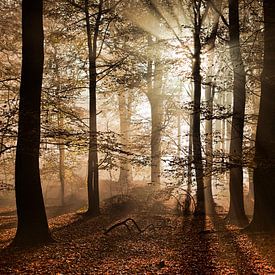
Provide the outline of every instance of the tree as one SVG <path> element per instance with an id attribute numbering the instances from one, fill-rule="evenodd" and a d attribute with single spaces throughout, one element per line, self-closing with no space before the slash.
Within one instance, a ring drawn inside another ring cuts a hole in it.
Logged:
<path id="1" fill-rule="evenodd" d="M 213 125 L 212 121 L 213 109 L 213 101 L 215 89 L 215 85 L 211 77 L 212 71 L 213 54 L 212 51 L 209 55 L 208 75 L 206 79 L 205 96 L 208 112 L 210 117 L 206 120 L 205 125 L 205 145 L 206 161 L 205 172 L 206 170 L 205 181 L 205 190 L 206 212 L 208 214 L 214 214 L 214 203 L 212 191 L 212 181 L 213 159 Z"/>
<path id="2" fill-rule="evenodd" d="M 77 3 L 82 1 L 68 0 L 69 4 L 76 8 L 77 12 L 84 13 L 84 18 L 86 30 L 88 57 L 89 105 L 89 135 L 88 158 L 88 178 L 87 182 L 88 188 L 88 209 L 87 214 L 93 216 L 100 214 L 99 203 L 99 175 L 98 152 L 97 109 L 97 95 L 98 81 L 101 80 L 109 74 L 118 64 L 109 64 L 104 57 L 102 58 L 100 66 L 101 70 L 102 71 L 98 72 L 98 61 L 101 54 L 107 47 L 104 43 L 108 37 L 110 24 L 115 17 L 111 12 L 115 10 L 115 7 L 122 1 L 119 1 L 111 6 L 111 2 L 100 0 L 96 3 L 88 0 L 84 0 L 84 5 Z M 110 14 L 109 18 L 106 14 Z M 102 37 L 99 36 L 102 32 Z"/>
<path id="3" fill-rule="evenodd" d="M 147 68 L 147 84 L 148 90 L 146 94 L 149 100 L 151 108 L 151 180 L 152 184 L 156 185 L 160 184 L 161 156 L 161 142 L 162 124 L 163 110 L 162 79 L 162 75 L 163 65 L 160 63 L 162 62 L 158 53 L 156 57 L 149 57 Z M 148 40 L 149 48 L 153 42 L 150 34 Z M 160 43 L 160 41 L 156 41 L 156 43 Z M 156 51 L 159 52 L 159 50 Z"/>
<path id="4" fill-rule="evenodd" d="M 193 140 L 192 135 L 193 131 L 192 126 L 193 128 L 193 116 L 191 113 L 189 116 L 189 125 L 188 144 L 188 148 L 187 167 L 187 191 L 190 195 L 191 194 L 192 188 L 192 169 L 193 147 Z M 191 198 L 190 196 L 187 196 L 184 210 L 184 214 L 190 214 Z M 191 98 L 193 98 L 193 94 L 191 89 Z"/>
<path id="5" fill-rule="evenodd" d="M 192 74 L 194 82 L 194 96 L 193 119 L 193 131 L 192 135 L 193 139 L 193 154 L 195 167 L 197 186 L 197 205 L 196 214 L 204 214 L 205 212 L 204 184 L 203 165 L 202 160 L 201 143 L 200 126 L 201 118 L 200 120 L 201 108 L 201 87 L 202 79 L 200 71 L 201 71 L 201 41 L 200 39 L 202 23 L 201 9 L 202 1 L 200 0 L 195 0 L 193 4 L 194 6 L 193 10 L 194 12 L 194 41 L 193 70 Z"/>
<path id="6" fill-rule="evenodd" d="M 120 92 L 119 92 L 118 96 L 119 106 L 120 130 L 122 149 L 123 151 L 128 152 L 129 148 L 129 142 L 130 138 L 129 134 L 130 130 L 131 114 L 131 105 L 132 97 L 129 91 L 125 90 Z M 132 170 L 128 155 L 126 155 L 120 162 L 120 169 L 119 178 L 118 182 L 122 185 L 124 191 L 128 191 L 129 184 L 132 182 Z"/>
<path id="7" fill-rule="evenodd" d="M 212 182 L 213 160 L 213 103 L 215 94 L 214 71 L 213 60 L 214 62 L 215 45 L 218 29 L 220 15 L 214 9 L 213 22 L 213 26 L 210 34 L 207 40 L 206 47 L 207 45 L 207 71 L 206 76 L 205 97 L 207 112 L 209 115 L 205 122 L 205 145 L 206 163 L 205 168 L 206 172 L 205 179 L 205 190 L 206 214 L 212 214 L 215 212 L 213 195 L 212 188 Z M 217 5 L 213 4 L 217 10 L 220 10 L 223 1 L 218 1 Z"/>
<path id="8" fill-rule="evenodd" d="M 97 50 L 97 41 L 99 33 L 99 28 L 101 21 L 102 12 L 103 4 L 103 0 L 99 0 L 98 9 L 93 30 L 93 37 L 92 33 L 90 21 L 89 4 L 89 0 L 85 0 L 84 10 L 85 14 L 86 29 L 88 45 L 89 65 L 89 96 L 90 100 L 89 107 L 90 116 L 89 121 L 90 132 L 89 141 L 88 173 L 88 209 L 87 214 L 92 215 L 98 215 L 100 210 L 99 209 L 99 193 L 98 162 L 97 139 L 96 100 L 97 66 L 96 68 Z"/>
<path id="9" fill-rule="evenodd" d="M 43 198 L 40 179 L 39 164 L 40 128 L 40 114 L 41 92 L 43 69 L 44 54 L 43 49 L 43 0 L 34 1 L 28 0 L 22 0 L 22 61 L 19 110 L 19 123 L 15 169 L 15 185 L 18 222 L 16 235 L 13 241 L 13 245 L 20 246 L 24 246 L 40 244 L 52 241 L 51 235 L 49 231 Z"/>
<path id="10" fill-rule="evenodd" d="M 256 135 L 255 154 L 254 185 L 254 213 L 252 221 L 248 228 L 253 231 L 267 231 L 275 229 L 275 162 L 274 158 L 275 154 L 275 141 L 274 143 L 275 131 L 274 123 L 275 117 L 275 76 L 274 78 L 275 67 L 275 2 L 271 0 L 263 0 L 264 22 L 264 61 L 261 84 L 261 94 L 259 115 Z"/>
<path id="11" fill-rule="evenodd" d="M 231 60 L 233 67 L 233 112 L 231 134 L 231 139 L 229 156 L 231 165 L 230 170 L 230 180 L 229 184 L 230 194 L 230 205 L 229 212 L 227 216 L 227 220 L 232 223 L 242 226 L 246 225 L 248 222 L 244 209 L 243 196 L 243 170 L 242 161 L 243 151 L 242 147 L 243 143 L 243 135 L 246 93 L 245 88 L 246 80 L 244 66 L 242 59 L 240 47 L 239 9 L 238 0 L 229 0 L 229 26 L 230 54 Z"/>

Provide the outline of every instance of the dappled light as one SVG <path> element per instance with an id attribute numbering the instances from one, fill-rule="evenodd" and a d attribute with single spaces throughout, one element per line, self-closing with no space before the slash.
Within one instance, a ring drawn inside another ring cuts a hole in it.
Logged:
<path id="1" fill-rule="evenodd" d="M 275 141 L 274 113 L 275 105 L 275 2 L 270 0 L 254 1 L 238 0 L 56 0 L 3 0 L 0 7 L 0 120 L 0 274 L 271 274 L 275 273 Z"/>

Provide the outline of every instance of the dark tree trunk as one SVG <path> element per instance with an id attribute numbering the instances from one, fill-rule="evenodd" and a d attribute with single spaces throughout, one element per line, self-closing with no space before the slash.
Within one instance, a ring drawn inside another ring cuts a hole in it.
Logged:
<path id="1" fill-rule="evenodd" d="M 275 118 L 275 79 L 274 75 L 275 69 L 275 1 L 271 0 L 263 0 L 264 14 L 264 66 L 262 74 L 262 80 L 260 106 L 256 137 L 256 148 L 255 159 L 256 167 L 254 170 L 254 212 L 253 219 L 248 228 L 254 231 L 264 231 L 275 230 L 275 157 L 275 128 L 274 124 Z"/>
<path id="2" fill-rule="evenodd" d="M 43 0 L 38 0 L 34 1 L 30 0 L 22 0 L 22 64 L 20 94 L 19 117 L 19 123 L 15 169 L 15 184 L 16 200 L 18 220 L 17 232 L 12 244 L 16 246 L 25 246 L 41 244 L 52 241 L 48 226 L 45 210 L 40 179 L 39 164 L 40 130 L 40 110 L 44 55 L 43 48 Z"/>
<path id="3" fill-rule="evenodd" d="M 231 134 L 231 139 L 229 156 L 231 165 L 230 172 L 230 180 L 229 184 L 230 194 L 230 203 L 229 212 L 227 216 L 228 221 L 239 226 L 244 226 L 249 222 L 245 214 L 243 194 L 243 181 L 242 152 L 244 119 L 245 109 L 245 72 L 240 49 L 239 19 L 239 13 L 238 9 L 239 7 L 238 0 L 229 0 L 229 24 L 230 46 L 230 54 L 233 67 L 233 112 Z"/>
<path id="4" fill-rule="evenodd" d="M 96 98 L 96 87 L 97 73 L 96 69 L 97 49 L 97 41 L 99 32 L 99 28 L 102 14 L 102 10 L 103 0 L 100 0 L 98 6 L 98 10 L 92 36 L 92 32 L 90 23 L 89 4 L 89 0 L 85 0 L 85 15 L 87 38 L 88 44 L 89 66 L 89 110 L 90 114 L 89 123 L 90 130 L 89 141 L 88 171 L 88 209 L 87 214 L 93 216 L 99 215 L 100 211 L 99 206 L 99 185 L 98 164 L 97 141 L 97 135 Z"/>
<path id="5" fill-rule="evenodd" d="M 195 168 L 196 175 L 197 189 L 197 205 L 195 213 L 198 214 L 205 214 L 205 208 L 204 185 L 204 178 L 201 147 L 201 143 L 200 126 L 201 120 L 200 116 L 201 112 L 201 83 L 202 81 L 200 72 L 201 68 L 201 56 L 200 58 L 201 50 L 201 43 L 200 39 L 201 27 L 201 14 L 200 16 L 201 1 L 195 1 L 194 14 L 194 54 L 193 58 L 194 60 L 192 73 L 194 82 L 194 96 L 193 119 L 193 152 Z"/>

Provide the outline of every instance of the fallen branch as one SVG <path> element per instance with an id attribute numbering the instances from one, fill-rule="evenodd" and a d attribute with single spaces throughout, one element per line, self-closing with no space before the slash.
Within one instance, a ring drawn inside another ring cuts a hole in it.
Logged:
<path id="1" fill-rule="evenodd" d="M 106 230 L 104 233 L 106 235 L 115 228 L 121 226 L 125 226 L 127 228 L 128 232 L 131 232 L 131 230 L 128 224 L 126 223 L 128 222 L 132 222 L 135 226 L 141 235 L 141 233 L 142 233 L 151 227 L 154 229 L 155 229 L 153 224 L 148 225 L 148 226 L 143 229 L 140 228 L 134 219 L 130 218 L 128 218 L 120 222 L 116 223 Z"/>

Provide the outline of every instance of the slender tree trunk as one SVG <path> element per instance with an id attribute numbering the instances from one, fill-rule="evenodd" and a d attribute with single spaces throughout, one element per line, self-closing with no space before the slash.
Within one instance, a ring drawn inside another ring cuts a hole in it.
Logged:
<path id="1" fill-rule="evenodd" d="M 39 164 L 40 130 L 40 110 L 44 55 L 43 48 L 43 0 L 38 0 L 34 1 L 30 0 L 23 0 L 22 3 L 22 64 L 20 93 L 19 116 L 19 122 L 15 169 L 15 185 L 16 199 L 18 222 L 16 235 L 12 244 L 16 246 L 24 246 L 41 244 L 52 241 L 48 226 L 45 210 L 40 179 Z"/>
<path id="2" fill-rule="evenodd" d="M 214 203 L 212 191 L 212 183 L 213 161 L 213 122 L 212 124 L 213 109 L 214 87 L 212 81 L 208 75 L 206 82 L 207 82 L 207 86 L 205 88 L 205 98 L 210 118 L 205 122 L 205 129 L 206 139 L 205 144 L 206 160 L 206 164 L 205 187 L 205 193 L 206 209 L 206 213 L 209 214 L 213 214 L 214 212 Z"/>
<path id="3" fill-rule="evenodd" d="M 181 128 L 181 115 L 179 112 L 177 115 L 177 156 L 179 160 L 181 157 L 181 149 L 182 145 L 181 140 L 182 137 L 181 132 L 182 131 Z"/>
<path id="4" fill-rule="evenodd" d="M 151 170 L 151 184 L 158 186 L 160 183 L 160 177 L 161 155 L 161 142 L 162 120 L 163 113 L 162 104 L 162 72 L 163 66 L 157 61 L 154 62 L 150 59 L 147 66 L 147 89 L 148 87 L 147 95 L 150 103 L 151 109 Z M 150 35 L 148 38 L 148 43 L 149 47 L 152 43 L 152 39 Z M 153 63 L 154 65 L 154 71 L 153 68 Z"/>
<path id="5" fill-rule="evenodd" d="M 215 120 L 215 131 L 217 136 L 221 137 L 219 140 L 218 138 L 219 142 L 217 142 L 215 146 L 215 150 L 216 150 L 220 151 L 222 147 L 222 143 L 221 145 L 222 139 L 222 120 L 219 118 Z M 216 101 L 217 105 L 221 105 L 223 104 L 222 99 L 221 93 L 216 93 Z"/>
<path id="6" fill-rule="evenodd" d="M 128 103 L 126 99 L 127 95 L 127 92 L 120 92 L 118 96 L 119 98 L 119 106 L 120 126 L 121 142 L 123 151 L 128 152 L 129 148 L 129 143 L 130 123 L 130 112 L 128 109 L 129 107 L 127 103 Z M 130 183 L 132 179 L 131 167 L 128 156 L 126 154 L 120 162 L 120 166 L 119 183 L 122 185 L 123 189 L 123 193 L 127 192 L 129 183 Z"/>
<path id="7" fill-rule="evenodd" d="M 60 188 L 60 192 L 61 206 L 64 206 L 65 204 L 65 148 L 64 141 L 61 137 L 59 141 L 61 143 L 58 145 L 59 149 L 59 170 Z M 62 113 L 61 112 L 58 118 L 59 127 L 60 131 L 63 129 L 64 129 L 64 117 Z"/>
<path id="8" fill-rule="evenodd" d="M 241 226 L 245 226 L 248 222 L 244 209 L 243 188 L 242 146 L 243 142 L 243 132 L 245 108 L 245 72 L 242 60 L 240 48 L 239 25 L 239 21 L 238 0 L 229 0 L 229 24 L 230 46 L 230 54 L 233 67 L 234 80 L 233 81 L 233 111 L 230 148 L 230 164 L 231 162 L 229 187 L 230 193 L 230 203 L 229 212 L 226 219 L 231 223 Z"/>
<path id="9" fill-rule="evenodd" d="M 100 0 L 98 6 L 98 11 L 96 16 L 96 20 L 93 31 L 93 37 L 90 23 L 89 4 L 89 0 L 85 0 L 85 15 L 87 38 L 88 44 L 89 66 L 89 110 L 90 114 L 89 123 L 90 130 L 89 143 L 88 170 L 88 209 L 87 214 L 93 216 L 99 215 L 100 211 L 99 206 L 99 185 L 98 164 L 97 141 L 97 136 L 96 99 L 96 85 L 97 73 L 96 69 L 97 49 L 97 40 L 99 32 L 99 28 L 102 14 L 102 10 L 103 0 Z"/>
<path id="10" fill-rule="evenodd" d="M 248 175 L 249 179 L 249 186 L 248 201 L 250 205 L 254 204 L 254 188 L 253 175 L 254 171 L 253 166 L 253 159 L 252 159 L 250 160 L 249 161 Z M 253 116 L 257 117 L 259 113 L 260 99 L 260 98 L 259 94 L 252 94 L 251 97 L 252 102 Z M 254 157 L 255 155 L 255 144 L 257 127 L 257 123 L 253 123 L 251 127 L 252 129 L 252 131 L 250 143 L 250 149 L 253 153 Z"/>
<path id="11" fill-rule="evenodd" d="M 189 120 L 190 129 L 189 132 L 188 151 L 188 155 L 187 174 L 187 191 L 190 195 L 192 191 L 192 165 L 193 155 L 192 151 L 193 145 L 192 147 L 193 140 L 192 136 L 193 128 L 193 116 L 191 113 Z M 187 195 L 186 200 L 184 211 L 184 214 L 189 214 L 191 213 L 190 208 L 191 204 L 191 200 L 190 196 Z M 193 94 L 192 93 L 191 98 L 193 98 Z"/>
<path id="12" fill-rule="evenodd" d="M 196 214 L 205 214 L 205 208 L 204 185 L 204 176 L 202 159 L 201 144 L 200 125 L 201 121 L 200 117 L 201 111 L 201 83 L 202 81 L 200 72 L 201 68 L 201 60 L 200 56 L 201 52 L 201 43 L 200 39 L 201 27 L 201 14 L 200 16 L 201 1 L 195 1 L 194 14 L 194 50 L 194 54 L 193 58 L 194 60 L 192 73 L 194 81 L 194 97 L 193 120 L 193 152 L 195 168 L 196 175 L 197 189 L 197 203 Z"/>
<path id="13" fill-rule="evenodd" d="M 59 143 L 58 147 L 59 151 L 59 170 L 60 190 L 60 202 L 61 206 L 64 206 L 65 202 L 65 150 L 64 141 L 62 137 L 59 138 Z M 54 46 L 54 52 L 55 72 L 57 82 L 56 85 L 58 93 L 62 92 L 61 91 L 61 81 L 60 77 L 59 66 L 57 58 L 58 55 L 56 46 L 55 48 Z M 57 117 L 58 127 L 60 134 L 64 129 L 64 116 L 62 112 L 61 106 L 61 102 L 58 102 L 58 104 L 59 112 Z"/>
<path id="14" fill-rule="evenodd" d="M 130 135 L 131 131 L 131 121 L 132 111 L 133 99 L 133 95 L 132 93 L 128 91 L 127 101 L 126 105 L 127 109 L 126 114 L 127 119 L 128 135 L 127 140 L 128 138 L 127 145 L 128 150 L 130 150 L 129 145 L 130 145 L 131 137 Z M 133 181 L 133 168 L 128 158 L 129 167 L 128 165 L 129 171 L 129 183 L 132 183 Z"/>
<path id="15" fill-rule="evenodd" d="M 222 120 L 221 134 L 222 150 L 223 155 L 226 151 L 226 141 L 225 143 L 226 137 L 226 120 L 224 117 Z M 225 93 L 222 93 L 222 106 L 226 106 L 226 98 Z"/>
<path id="16" fill-rule="evenodd" d="M 215 86 L 213 82 L 213 76 L 214 74 L 213 67 L 215 43 L 218 29 L 218 23 L 220 15 L 216 13 L 214 20 L 214 24 L 208 43 L 208 69 L 206 78 L 205 97 L 206 104 L 209 115 L 209 119 L 206 120 L 205 125 L 205 129 L 206 139 L 205 143 L 206 161 L 205 189 L 206 213 L 209 214 L 213 214 L 215 211 L 215 207 L 212 190 L 212 184 L 213 162 L 213 103 L 215 92 Z M 216 7 L 220 10 L 222 3 L 221 0 Z"/>
<path id="17" fill-rule="evenodd" d="M 275 157 L 275 144 L 274 140 L 275 134 L 275 129 L 274 125 L 275 117 L 275 80 L 274 76 L 275 68 L 275 1 L 269 0 L 263 0 L 264 16 L 264 66 L 262 74 L 260 108 L 256 136 L 255 150 L 256 148 L 255 159 L 256 167 L 254 170 L 254 213 L 252 221 L 248 229 L 255 231 L 264 231 L 275 230 Z"/>
<path id="18" fill-rule="evenodd" d="M 225 121 L 225 135 L 224 139 L 225 145 L 225 150 L 226 154 L 229 154 L 230 146 L 231 127 L 231 119 L 229 118 L 228 117 Z M 232 94 L 231 92 L 227 92 L 225 95 L 224 101 L 224 105 L 227 107 L 232 106 Z"/>
<path id="19" fill-rule="evenodd" d="M 154 81 L 154 86 L 153 93 L 150 95 L 151 113 L 152 128 L 151 133 L 151 180 L 152 184 L 158 185 L 160 184 L 161 164 L 161 143 L 162 121 L 163 112 L 162 107 L 162 72 L 163 66 L 159 62 L 155 62 Z"/>

